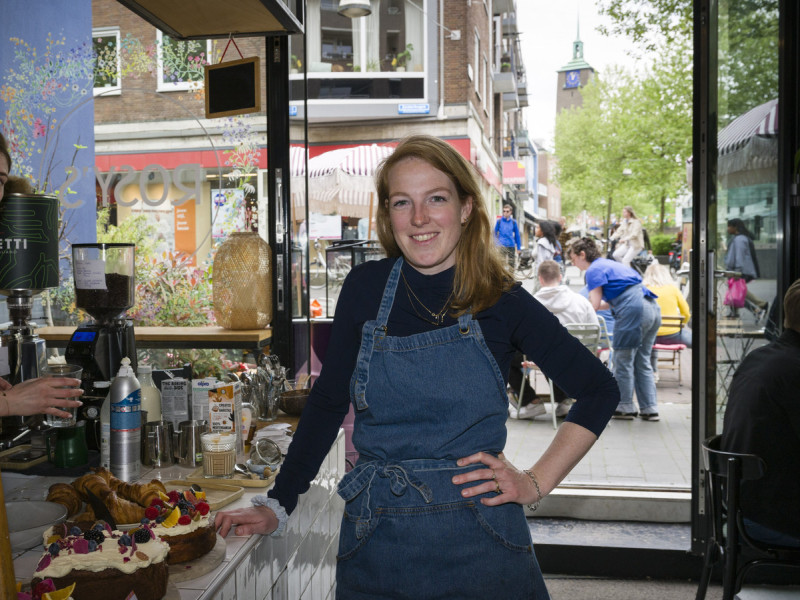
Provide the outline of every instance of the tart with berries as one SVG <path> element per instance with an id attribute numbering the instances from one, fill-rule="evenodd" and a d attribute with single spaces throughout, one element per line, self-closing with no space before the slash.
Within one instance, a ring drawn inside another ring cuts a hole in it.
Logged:
<path id="1" fill-rule="evenodd" d="M 166 594 L 168 578 L 167 555 L 170 547 L 155 535 L 149 525 L 143 524 L 134 532 L 113 531 L 105 522 L 98 522 L 84 532 L 80 527 L 61 524 L 51 528 L 45 541 L 46 549 L 37 566 L 31 584 L 34 589 L 46 579 L 51 579 L 56 589 L 73 586 L 71 597 L 75 600 L 125 600 L 133 591 L 139 600 L 158 600 Z"/>
<path id="2" fill-rule="evenodd" d="M 171 565 L 194 560 L 210 552 L 216 544 L 216 532 L 210 520 L 210 506 L 206 501 L 204 492 L 188 490 L 183 491 L 171 490 L 167 494 L 161 493 L 151 501 L 150 505 L 145 511 L 145 516 L 142 520 L 142 525 L 152 528 L 153 533 L 164 540 L 170 548 L 166 563 Z"/>

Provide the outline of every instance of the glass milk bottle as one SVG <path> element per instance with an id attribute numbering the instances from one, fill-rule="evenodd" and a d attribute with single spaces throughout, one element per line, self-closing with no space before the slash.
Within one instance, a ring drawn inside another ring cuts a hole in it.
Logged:
<path id="1" fill-rule="evenodd" d="M 152 367 L 148 365 L 140 365 L 138 378 L 141 386 L 141 410 L 146 412 L 146 417 L 147 421 L 160 421 L 162 417 L 161 404 L 161 395 L 152 378 Z"/>

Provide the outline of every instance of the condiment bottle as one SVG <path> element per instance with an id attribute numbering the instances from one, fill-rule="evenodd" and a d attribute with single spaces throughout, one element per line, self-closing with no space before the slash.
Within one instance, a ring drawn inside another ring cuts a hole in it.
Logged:
<path id="1" fill-rule="evenodd" d="M 161 395 L 152 378 L 152 367 L 149 365 L 140 365 L 139 370 L 138 379 L 141 386 L 141 410 L 146 412 L 146 421 L 160 421 L 162 416 L 161 403 Z"/>

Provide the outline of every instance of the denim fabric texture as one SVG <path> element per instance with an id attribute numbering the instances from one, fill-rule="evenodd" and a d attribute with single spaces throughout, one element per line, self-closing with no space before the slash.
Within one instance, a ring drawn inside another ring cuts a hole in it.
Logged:
<path id="1" fill-rule="evenodd" d="M 640 283 L 629 288 L 612 301 L 615 323 L 613 343 L 614 349 L 614 374 L 620 390 L 620 403 L 616 409 L 620 412 L 631 413 L 637 411 L 633 401 L 634 389 L 639 406 L 638 412 L 642 414 L 658 413 L 655 382 L 651 359 L 652 349 L 660 324 L 660 309 L 654 299 L 644 297 Z"/>
<path id="2" fill-rule="evenodd" d="M 341 527 L 337 565 L 337 599 L 415 598 L 435 599 L 472 598 L 549 599 L 533 549 L 529 528 L 522 506 L 513 503 L 490 508 L 480 504 L 480 496 L 465 499 L 451 480 L 454 475 L 484 466 L 458 467 L 456 459 L 481 451 L 499 454 L 506 442 L 507 399 L 503 377 L 485 343 L 479 325 L 468 313 L 456 325 L 406 337 L 390 337 L 387 324 L 403 263 L 400 258 L 389 276 L 377 318 L 364 324 L 359 358 L 351 382 L 351 394 L 356 410 L 352 440 L 360 456 L 357 464 L 341 481 L 337 490 L 346 503 Z"/>

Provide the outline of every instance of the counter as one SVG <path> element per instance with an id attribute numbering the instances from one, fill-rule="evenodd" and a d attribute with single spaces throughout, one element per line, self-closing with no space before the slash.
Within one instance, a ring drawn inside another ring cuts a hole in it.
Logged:
<path id="1" fill-rule="evenodd" d="M 286 534 L 281 538 L 262 536 L 236 536 L 231 533 L 226 539 L 226 555 L 222 564 L 211 572 L 198 578 L 175 584 L 181 600 L 324 600 L 331 597 L 334 584 L 338 534 L 344 503 L 336 493 L 336 485 L 345 472 L 345 434 L 341 430 L 308 492 L 301 496 L 297 507 L 290 517 Z M 75 478 L 31 476 L 2 472 L 6 500 L 44 500 L 49 486 L 58 481 L 69 482 Z M 41 555 L 41 550 L 31 550 L 14 556 L 15 574 L 18 580 L 29 580 Z M 186 477 L 193 469 L 172 466 L 167 468 L 143 470 L 141 482 L 156 478 L 166 481 Z M 267 493 L 264 489 L 245 488 L 243 496 L 222 510 L 251 506 L 250 499 L 258 493 Z"/>

